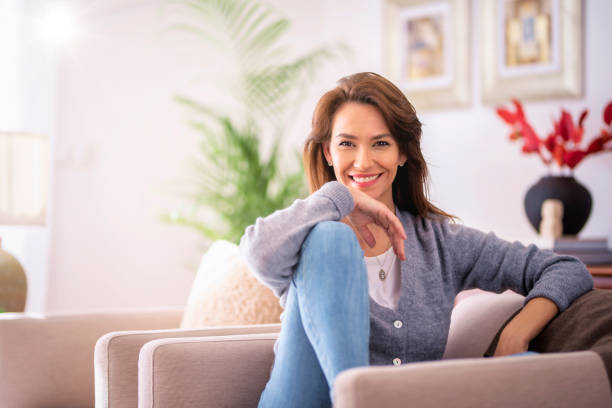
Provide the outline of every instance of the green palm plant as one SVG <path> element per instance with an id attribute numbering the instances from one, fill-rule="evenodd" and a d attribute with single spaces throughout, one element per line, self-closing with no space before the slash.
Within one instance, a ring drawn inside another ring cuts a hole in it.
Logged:
<path id="1" fill-rule="evenodd" d="M 235 65 L 230 71 L 235 73 L 230 88 L 238 106 L 231 112 L 219 112 L 191 98 L 177 97 L 178 102 L 191 109 L 196 118 L 190 123 L 202 136 L 198 158 L 195 164 L 196 178 L 193 191 L 189 194 L 193 205 L 189 213 L 174 212 L 163 217 L 166 221 L 194 228 L 211 240 L 222 239 L 237 243 L 247 227 L 259 216 L 263 216 L 288 205 L 295 199 L 306 194 L 300 155 L 295 151 L 294 170 L 284 171 L 281 161 L 281 136 L 288 116 L 306 91 L 306 84 L 311 83 L 318 67 L 330 60 L 347 54 L 347 48 L 341 44 L 330 47 L 321 47 L 297 58 L 287 59 L 288 49 L 281 43 L 291 23 L 269 6 L 255 0 L 174 0 L 190 17 L 190 22 L 177 24 L 175 28 L 194 33 L 226 54 Z M 266 155 L 262 150 L 260 136 L 267 132 L 273 143 Z M 200 215 L 203 208 L 214 213 L 218 221 L 212 225 Z"/>

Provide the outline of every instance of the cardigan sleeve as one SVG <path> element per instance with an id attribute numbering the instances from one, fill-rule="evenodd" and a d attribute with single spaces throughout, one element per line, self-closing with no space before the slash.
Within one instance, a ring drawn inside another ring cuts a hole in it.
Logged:
<path id="1" fill-rule="evenodd" d="M 346 187 L 337 181 L 329 182 L 305 199 L 296 200 L 290 207 L 275 212 L 265 217 L 257 219 L 254 225 L 247 227 L 240 243 L 241 254 L 252 272 L 261 282 L 272 289 L 275 294 L 281 298 L 281 304 L 284 308 L 287 291 L 294 269 L 298 263 L 301 247 L 311 229 L 321 221 L 339 221 L 350 213 L 354 206 L 352 195 Z"/>
<path id="2" fill-rule="evenodd" d="M 551 250 L 542 250 L 534 245 L 525 246 L 518 242 L 509 242 L 499 238 L 493 233 L 486 233 L 460 225 L 447 223 L 442 227 L 450 261 L 453 266 L 458 290 L 477 288 L 497 292 L 509 289 L 526 296 L 525 303 L 536 297 L 545 297 L 554 302 L 561 311 L 565 310 L 573 300 L 593 288 L 593 280 L 584 264 L 574 257 L 554 254 Z"/>

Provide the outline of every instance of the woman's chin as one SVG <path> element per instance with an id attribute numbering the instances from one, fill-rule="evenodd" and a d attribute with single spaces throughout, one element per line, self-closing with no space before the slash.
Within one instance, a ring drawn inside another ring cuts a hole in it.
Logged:
<path id="1" fill-rule="evenodd" d="M 341 183 L 348 187 L 356 189 L 377 200 L 377 201 L 386 202 L 385 197 L 385 192 L 381 191 L 379 183 L 374 183 L 369 185 L 365 185 L 360 183 L 358 183 L 353 180 L 349 178 L 348 180 L 342 180 Z M 392 202 L 392 194 L 390 194 L 390 199 Z"/>
<path id="2" fill-rule="evenodd" d="M 376 189 L 360 188 L 359 190 L 363 192 L 372 198 L 373 198 L 379 201 L 383 201 L 382 198 L 382 193 Z"/>

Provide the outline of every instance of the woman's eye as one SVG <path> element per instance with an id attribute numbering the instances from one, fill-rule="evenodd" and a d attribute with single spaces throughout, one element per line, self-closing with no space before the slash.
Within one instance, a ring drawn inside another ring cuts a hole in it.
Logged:
<path id="1" fill-rule="evenodd" d="M 389 143 L 386 141 L 377 141 L 375 144 L 375 146 L 389 146 Z"/>
<path id="2" fill-rule="evenodd" d="M 353 144 L 349 141 L 341 141 L 339 144 L 339 146 L 344 146 L 349 147 Z"/>

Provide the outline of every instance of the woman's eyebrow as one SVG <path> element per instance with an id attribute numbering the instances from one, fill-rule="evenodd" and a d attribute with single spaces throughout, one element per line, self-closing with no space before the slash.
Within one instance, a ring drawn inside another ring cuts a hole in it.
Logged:
<path id="1" fill-rule="evenodd" d="M 350 134 L 344 133 L 340 133 L 334 136 L 337 138 L 344 138 L 352 140 L 357 139 L 359 139 L 355 136 Z M 391 134 L 387 133 L 384 134 L 376 135 L 370 138 L 372 140 L 377 140 L 382 139 L 386 137 L 391 137 Z"/>
<path id="2" fill-rule="evenodd" d="M 377 140 L 382 139 L 387 137 L 391 137 L 391 134 L 387 133 L 383 134 L 382 134 L 374 136 L 370 139 L 375 140 Z"/>

